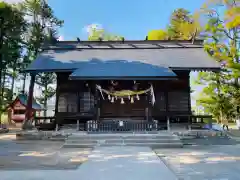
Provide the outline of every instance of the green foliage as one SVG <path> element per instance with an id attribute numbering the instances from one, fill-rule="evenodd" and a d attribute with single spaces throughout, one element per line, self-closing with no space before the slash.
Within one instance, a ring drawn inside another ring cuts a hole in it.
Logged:
<path id="1" fill-rule="evenodd" d="M 31 61 L 35 59 L 37 55 L 41 50 L 42 45 L 47 43 L 52 44 L 56 42 L 58 37 L 57 36 L 57 29 L 62 26 L 63 22 L 56 17 L 52 9 L 45 0 L 25 0 L 23 3 L 19 4 L 19 8 L 27 15 L 31 17 L 33 21 L 29 25 L 29 29 L 27 39 L 27 52 L 24 58 L 24 65 L 27 66 Z M 40 101 L 40 103 L 44 104 L 45 110 L 47 107 L 47 100 L 54 96 L 55 89 L 51 85 L 55 83 L 55 74 L 42 73 L 37 76 L 36 82 L 41 88 L 42 93 L 40 97 L 36 98 Z M 24 80 L 26 79 L 26 76 L 23 76 Z M 25 89 L 25 87 L 22 88 Z M 46 116 L 46 111 L 45 114 Z"/>
<path id="2" fill-rule="evenodd" d="M 240 61 L 239 56 L 240 48 L 239 50 L 240 31 L 239 27 L 236 23 L 235 16 L 238 16 L 237 12 L 236 12 L 238 8 L 234 2 L 230 0 L 226 0 L 219 3 L 212 1 L 204 6 L 202 10 L 203 15 L 207 16 L 207 23 L 205 27 L 206 40 L 205 43 L 205 49 L 209 54 L 211 56 L 215 58 L 215 60 L 223 64 L 223 71 L 219 73 L 199 73 L 199 78 L 198 76 L 197 83 L 205 86 L 200 96 L 197 101 L 197 103 L 205 108 L 205 111 L 212 114 L 220 121 L 225 118 L 229 120 L 234 118 L 239 114 L 236 114 L 236 106 L 240 104 L 240 85 L 239 81 L 240 75 Z M 220 14 L 217 10 L 219 5 L 220 6 L 225 8 L 225 15 L 223 18 Z M 230 18 L 229 12 L 232 16 Z M 231 25 L 231 21 L 234 21 Z"/>
<path id="3" fill-rule="evenodd" d="M 149 32 L 148 35 L 148 40 L 167 40 L 168 39 L 168 35 L 166 31 L 162 30 L 153 30 Z"/>
<path id="4" fill-rule="evenodd" d="M 166 30 L 153 30 L 148 33 L 148 39 L 151 40 L 189 40 L 194 39 L 199 35 L 202 30 L 199 21 L 199 17 L 198 13 L 191 14 L 188 10 L 181 8 L 179 8 L 174 11 L 171 16 L 170 19 L 169 25 L 167 26 Z"/>
<path id="5" fill-rule="evenodd" d="M 8 104 L 12 99 L 13 95 L 13 88 L 9 86 L 9 82 L 13 77 L 19 70 L 19 66 L 21 63 L 21 57 L 22 49 L 24 45 L 23 33 L 27 30 L 27 23 L 24 18 L 24 14 L 20 11 L 14 6 L 0 1 L 0 58 L 0 118 L 2 112 Z M 1 118 L 0 121 L 1 123 Z"/>
<path id="6" fill-rule="evenodd" d="M 124 39 L 122 38 L 124 37 L 120 36 L 110 33 L 105 30 L 101 28 L 91 27 L 89 27 L 88 38 L 89 41 L 97 41 L 101 40 L 106 41 L 115 41 Z"/>
<path id="7" fill-rule="evenodd" d="M 44 105 L 44 110 L 45 108 L 44 114 L 46 117 L 47 105 L 47 100 L 48 100 L 54 96 L 56 91 L 51 85 L 52 85 L 56 82 L 56 78 L 55 74 L 51 73 L 41 73 L 40 75 L 39 73 L 36 79 L 36 84 L 38 84 L 41 88 L 41 95 L 38 97 L 37 98 L 38 102 Z"/>
<path id="8" fill-rule="evenodd" d="M 0 65 L 0 107 L 4 108 L 13 99 L 15 88 L 15 83 L 19 78 L 23 79 L 24 84 L 22 88 L 23 92 L 25 89 L 25 82 L 27 78 L 27 74 L 18 75 L 21 70 L 26 68 L 41 50 L 42 45 L 46 43 L 55 43 L 57 40 L 57 29 L 62 26 L 63 22 L 56 17 L 52 9 L 48 4 L 46 0 L 25 0 L 22 2 L 17 4 L 11 5 L 4 2 L 0 2 Z M 55 76 L 48 74 L 42 74 L 37 77 L 37 84 L 41 86 L 43 94 L 40 98 L 44 98 L 43 104 L 46 104 L 47 100 L 52 97 L 54 93 L 54 89 L 52 85 L 55 81 Z"/>

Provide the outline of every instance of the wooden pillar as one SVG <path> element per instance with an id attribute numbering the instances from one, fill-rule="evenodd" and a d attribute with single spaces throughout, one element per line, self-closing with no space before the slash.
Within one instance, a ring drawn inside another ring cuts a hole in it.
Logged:
<path id="1" fill-rule="evenodd" d="M 167 118 L 167 130 L 170 131 L 171 130 L 170 125 L 170 119 L 168 115 Z"/>
<path id="2" fill-rule="evenodd" d="M 152 120 L 152 111 L 153 107 L 151 95 L 149 93 L 148 98 L 148 118 L 151 123 Z"/>
<path id="3" fill-rule="evenodd" d="M 167 115 L 169 112 L 169 106 L 168 102 L 169 104 L 168 96 L 168 92 L 166 91 L 164 92 L 165 100 L 165 105 Z"/>
<path id="4" fill-rule="evenodd" d="M 29 88 L 29 93 L 27 103 L 27 107 L 26 112 L 25 121 L 29 121 L 31 119 L 32 113 L 32 109 L 33 97 L 34 87 L 36 76 L 36 74 L 34 73 L 32 73 L 30 74 L 31 78 Z"/>
<path id="5" fill-rule="evenodd" d="M 60 87 L 59 82 L 60 82 L 58 73 L 56 73 L 57 78 L 56 87 L 56 92 L 55 107 L 55 113 L 54 111 L 56 125 L 55 130 L 58 131 L 59 127 L 59 122 L 58 109 L 59 101 L 60 91 Z"/>
<path id="6" fill-rule="evenodd" d="M 58 112 L 59 97 L 60 93 L 59 82 L 59 78 L 58 74 L 56 74 L 57 78 L 56 87 L 56 94 L 55 107 L 55 117 Z"/>
<path id="7" fill-rule="evenodd" d="M 190 79 L 190 73 L 189 71 L 188 78 L 188 110 L 190 114 L 192 114 L 191 103 L 191 92 Z"/>
<path id="8" fill-rule="evenodd" d="M 170 119 L 171 117 L 169 115 L 169 104 L 168 95 L 168 91 L 166 91 L 164 92 L 165 100 L 165 105 L 166 111 L 167 117 L 166 115 L 167 125 L 167 130 L 170 131 L 170 125 L 171 127 L 170 123 Z"/>
<path id="9" fill-rule="evenodd" d="M 96 87 L 96 84 L 95 86 L 95 120 L 98 121 L 100 120 L 100 107 L 99 109 L 100 103 L 99 91 Z"/>
<path id="10" fill-rule="evenodd" d="M 192 121 L 192 117 L 190 116 L 188 116 L 188 130 L 191 130 Z"/>

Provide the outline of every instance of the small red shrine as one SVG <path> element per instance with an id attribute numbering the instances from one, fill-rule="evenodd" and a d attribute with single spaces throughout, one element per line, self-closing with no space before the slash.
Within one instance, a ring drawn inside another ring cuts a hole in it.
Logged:
<path id="1" fill-rule="evenodd" d="M 19 94 L 12 103 L 8 106 L 7 111 L 8 109 L 8 118 L 9 122 L 12 121 L 16 123 L 21 123 L 25 120 L 25 116 L 27 107 L 27 102 L 28 96 L 24 94 Z M 33 119 L 34 115 L 35 113 L 38 117 L 39 116 L 42 109 L 41 105 L 39 104 L 34 100 L 33 100 L 31 112 L 32 116 Z"/>

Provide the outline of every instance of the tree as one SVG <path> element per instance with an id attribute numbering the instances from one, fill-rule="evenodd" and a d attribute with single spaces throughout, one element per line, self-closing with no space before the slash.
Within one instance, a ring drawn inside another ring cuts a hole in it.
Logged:
<path id="1" fill-rule="evenodd" d="M 95 25 L 92 25 L 88 27 L 88 40 L 91 41 L 97 41 L 101 40 L 106 41 L 111 41 L 116 40 L 114 41 L 121 40 L 124 38 L 121 36 L 119 36 L 108 32 L 102 28 Z"/>
<path id="2" fill-rule="evenodd" d="M 167 40 L 168 39 L 168 35 L 166 31 L 162 30 L 153 30 L 149 32 L 148 35 L 148 40 Z"/>
<path id="3" fill-rule="evenodd" d="M 25 0 L 25 1 L 19 4 L 18 6 L 24 13 L 27 16 L 32 20 L 29 24 L 28 33 L 27 31 L 26 38 L 26 45 L 27 43 L 26 51 L 27 51 L 23 59 L 23 68 L 26 68 L 31 62 L 31 61 L 35 59 L 37 55 L 41 50 L 41 46 L 45 43 L 52 43 L 52 41 L 48 39 L 46 33 L 47 35 L 50 31 L 56 33 L 58 28 L 62 26 L 63 25 L 63 21 L 58 19 L 54 14 L 54 13 L 51 7 L 47 4 L 46 0 Z M 25 89 L 25 83 L 27 76 L 26 74 L 23 74 L 23 92 Z"/>
<path id="4" fill-rule="evenodd" d="M 182 8 L 176 9 L 172 14 L 170 19 L 170 23 L 167 29 L 168 37 L 169 35 L 170 39 L 177 40 L 188 40 L 195 39 L 200 34 L 202 29 L 201 28 L 198 11 L 197 13 L 191 14 L 190 13 L 188 10 Z"/>
<path id="5" fill-rule="evenodd" d="M 22 35 L 25 30 L 26 32 L 26 26 L 27 24 L 25 20 L 24 21 L 24 16 L 22 12 L 18 10 L 15 6 L 2 2 L 0 2 L 0 91 L 0 119 L 1 117 L 2 111 L 6 106 L 8 101 L 4 101 L 6 100 L 6 96 L 7 94 L 7 100 L 11 100 L 11 99 L 13 92 L 9 93 L 9 89 L 6 85 L 6 81 L 8 80 L 9 73 L 9 69 L 11 69 L 15 71 L 18 69 L 15 65 L 13 68 L 13 62 L 19 62 L 20 60 L 21 55 L 21 51 L 23 44 L 23 37 Z"/>
<path id="6" fill-rule="evenodd" d="M 56 78 L 55 74 L 51 73 L 47 73 L 47 74 L 42 73 L 38 75 L 36 79 L 36 83 L 41 87 L 41 93 L 40 97 L 37 98 L 38 102 L 39 102 L 44 105 L 44 115 L 46 118 L 47 114 L 47 101 L 55 95 L 55 89 L 52 85 L 56 82 Z"/>
<path id="7" fill-rule="evenodd" d="M 48 43 L 46 44 L 53 43 L 56 39 L 57 29 L 63 25 L 63 21 L 59 20 L 55 15 L 51 7 L 47 4 L 46 0 L 25 0 L 24 2 L 19 4 L 18 6 L 24 13 L 33 20 L 29 23 L 28 31 L 26 37 L 26 53 L 24 59 L 24 66 L 26 67 L 32 60 L 36 58 L 37 55 L 41 50 L 42 45 Z M 42 87 L 43 97 L 40 98 L 46 107 L 48 98 L 52 96 L 52 92 L 53 90 L 48 87 L 49 83 L 54 82 L 53 76 L 55 75 L 45 73 L 39 74 L 36 79 L 36 83 Z M 23 128 L 26 128 L 29 124 L 27 119 L 24 123 Z M 23 76 L 24 82 L 26 79 L 26 75 Z M 22 88 L 25 89 L 25 87 Z"/>
<path id="8" fill-rule="evenodd" d="M 201 84 L 206 85 L 202 92 L 202 96 L 199 97 L 198 102 L 202 105 L 220 121 L 222 118 L 233 119 L 236 115 L 236 105 L 240 103 L 240 86 L 239 82 L 240 74 L 240 61 L 239 56 L 240 48 L 239 50 L 240 31 L 239 20 L 238 20 L 240 9 L 235 0 L 225 0 L 220 2 L 214 1 L 210 1 L 203 6 L 202 13 L 208 17 L 207 19 L 208 21 L 205 28 L 206 39 L 205 44 L 205 49 L 209 54 L 210 56 L 214 57 L 216 61 L 222 63 L 224 71 L 217 73 L 209 73 L 211 74 L 203 73 L 200 74 L 198 80 L 200 80 Z M 217 10 L 218 5 L 225 8 L 225 13 L 223 17 Z"/>
<path id="9" fill-rule="evenodd" d="M 153 30 L 148 33 L 148 40 L 193 40 L 197 38 L 200 34 L 202 30 L 200 23 L 200 17 L 198 12 L 193 14 L 191 14 L 188 10 L 181 8 L 180 9 L 176 9 L 171 15 L 169 24 L 166 29 L 167 30 Z"/>

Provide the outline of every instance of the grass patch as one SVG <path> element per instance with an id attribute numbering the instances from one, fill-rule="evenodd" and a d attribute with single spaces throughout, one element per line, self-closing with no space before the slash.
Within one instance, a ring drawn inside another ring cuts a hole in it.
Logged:
<path id="1" fill-rule="evenodd" d="M 7 114 L 2 114 L 1 120 L 1 124 L 8 124 L 8 119 Z"/>

